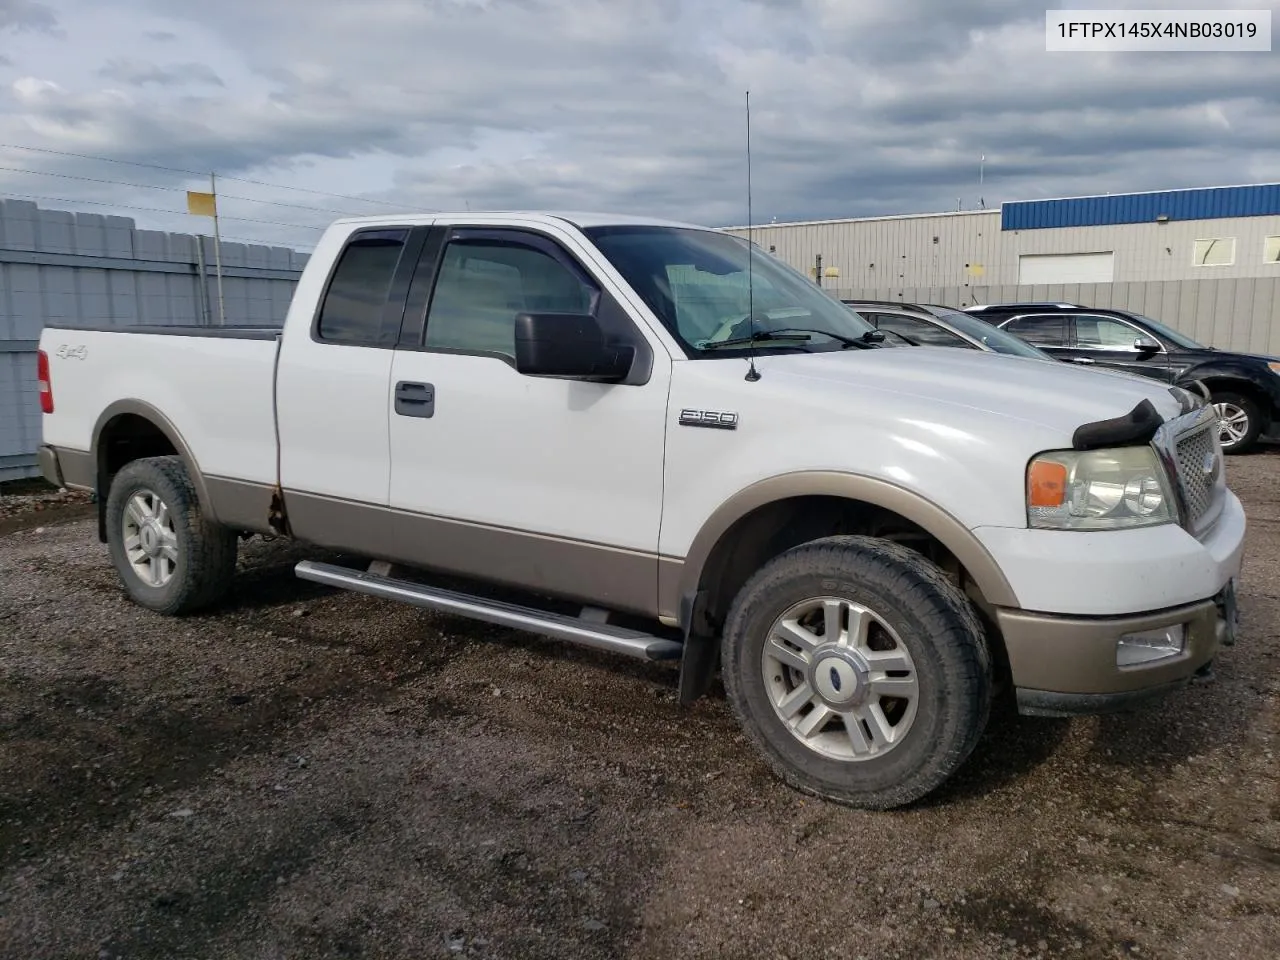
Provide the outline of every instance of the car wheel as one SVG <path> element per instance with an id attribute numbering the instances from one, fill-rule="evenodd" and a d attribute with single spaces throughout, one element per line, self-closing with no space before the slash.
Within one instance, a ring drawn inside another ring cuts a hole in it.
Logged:
<path id="1" fill-rule="evenodd" d="M 234 575 L 237 551 L 236 532 L 212 523 L 202 512 L 194 486 L 180 457 L 164 456 L 134 460 L 113 477 L 105 507 L 109 553 L 129 597 L 142 606 L 164 614 L 183 614 L 203 608 L 220 598 L 227 590 Z"/>
<path id="2" fill-rule="evenodd" d="M 885 810 L 918 800 L 946 781 L 969 756 L 986 726 L 992 699 L 992 663 L 982 627 L 967 597 L 928 559 L 893 542 L 860 536 L 836 536 L 800 545 L 771 560 L 750 579 L 733 601 L 722 637 L 722 671 L 728 698 L 745 733 L 775 773 L 793 788 L 849 806 Z"/>
<path id="3" fill-rule="evenodd" d="M 1257 403 L 1248 396 L 1232 392 L 1212 393 L 1211 401 L 1219 419 L 1219 434 L 1224 453 L 1236 454 L 1246 452 L 1255 446 L 1262 429 L 1262 415 Z"/>

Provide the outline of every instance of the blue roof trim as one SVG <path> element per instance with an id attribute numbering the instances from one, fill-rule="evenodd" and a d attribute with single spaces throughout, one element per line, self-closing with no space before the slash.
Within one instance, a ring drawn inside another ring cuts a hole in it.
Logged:
<path id="1" fill-rule="evenodd" d="M 1257 185 L 1179 190 L 1145 193 L 1003 203 L 1001 207 L 1001 230 L 1015 230 L 1152 222 L 1165 215 L 1170 221 L 1280 215 L 1280 184 Z"/>

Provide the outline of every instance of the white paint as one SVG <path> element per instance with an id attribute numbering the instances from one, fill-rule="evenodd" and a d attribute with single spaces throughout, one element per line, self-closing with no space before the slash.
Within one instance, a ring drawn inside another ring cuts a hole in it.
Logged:
<path id="1" fill-rule="evenodd" d="M 390 432 L 392 453 L 390 505 L 400 509 L 646 552 L 656 552 L 661 513 L 664 418 L 670 362 L 662 355 L 649 382 L 641 386 L 597 384 L 522 376 L 505 361 L 493 357 L 397 351 L 392 371 L 393 382 L 406 380 L 432 383 L 435 389 L 435 414 L 429 418 L 392 415 Z"/>
<path id="2" fill-rule="evenodd" d="M 41 333 L 40 348 L 48 352 L 55 413 L 42 416 L 44 443 L 89 452 L 95 423 L 110 404 L 128 398 L 153 406 L 174 425 L 202 473 L 273 484 L 276 476 L 276 447 L 272 409 L 271 383 L 276 341 L 49 329 Z"/>
<path id="3" fill-rule="evenodd" d="M 1048 613 L 1094 616 L 1117 615 L 1161 609 L 1210 598 L 1241 570 L 1246 519 L 1237 495 L 1228 491 L 1221 516 L 1203 542 L 1173 524 L 1134 530 L 1066 533 L 1057 531 L 983 527 L 973 531 L 1000 565 L 1024 609 Z"/>
<path id="4" fill-rule="evenodd" d="M 668 427 L 666 493 L 661 553 L 684 558 L 706 519 L 727 499 L 759 481 L 799 471 L 824 470 L 867 476 L 898 485 L 939 506 L 971 529 L 981 526 L 1025 528 L 1025 466 L 1041 450 L 1071 448 L 1071 434 L 1080 423 L 1117 416 L 1149 397 L 1164 416 L 1175 416 L 1179 408 L 1168 391 L 1143 380 L 1050 361 L 947 348 L 909 348 L 768 356 L 756 360 L 762 378 L 754 383 L 744 382 L 745 360 L 698 360 L 675 364 Z M 676 414 L 685 407 L 737 412 L 740 426 L 733 432 L 676 426 Z"/>
<path id="5" fill-rule="evenodd" d="M 1018 283 L 1022 285 L 1080 283 L 1111 283 L 1114 276 L 1114 253 L 1110 251 L 1094 253 L 1053 254 L 1025 254 L 1018 257 Z"/>
<path id="6" fill-rule="evenodd" d="M 276 413 L 280 429 L 280 477 L 283 488 L 384 506 L 387 501 L 390 455 L 388 428 L 389 382 L 392 354 L 389 350 L 312 342 L 307 329 L 290 328 L 282 346 Z"/>

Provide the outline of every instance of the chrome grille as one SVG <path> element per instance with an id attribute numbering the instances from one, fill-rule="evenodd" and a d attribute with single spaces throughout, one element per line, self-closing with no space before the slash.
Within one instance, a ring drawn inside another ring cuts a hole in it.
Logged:
<path id="1" fill-rule="evenodd" d="M 1214 438 L 1218 427 L 1216 420 L 1179 438 L 1176 443 L 1176 460 L 1179 484 L 1187 513 L 1187 521 L 1193 529 L 1197 529 L 1217 504 L 1223 471 L 1222 454 Z"/>

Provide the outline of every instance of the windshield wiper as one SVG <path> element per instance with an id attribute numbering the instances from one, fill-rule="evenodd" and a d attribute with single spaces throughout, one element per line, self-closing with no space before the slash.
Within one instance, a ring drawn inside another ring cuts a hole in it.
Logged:
<path id="1" fill-rule="evenodd" d="M 856 347 L 866 349 L 870 348 L 875 344 L 882 342 L 885 338 L 882 332 L 873 329 L 868 331 L 860 337 L 856 338 L 819 328 L 792 328 L 772 329 L 767 332 L 776 333 L 809 333 L 822 335 L 833 339 L 841 343 L 843 348 Z"/>
<path id="2" fill-rule="evenodd" d="M 807 341 L 812 339 L 811 334 L 817 334 L 831 338 L 841 343 L 843 348 L 857 347 L 869 349 L 876 340 L 858 339 L 817 328 L 804 328 L 790 327 L 770 329 L 757 332 L 749 336 L 739 337 L 703 344 L 702 349 L 715 349 L 778 340 L 794 340 Z M 869 331 L 872 335 L 876 331 Z"/>
<path id="3" fill-rule="evenodd" d="M 703 343 L 700 348 L 704 350 L 708 350 L 738 346 L 749 345 L 757 342 L 779 340 L 791 340 L 808 341 L 812 337 L 806 332 L 794 332 L 785 334 L 781 331 L 766 330 L 757 332 L 749 336 L 735 337 L 723 340 Z"/>

